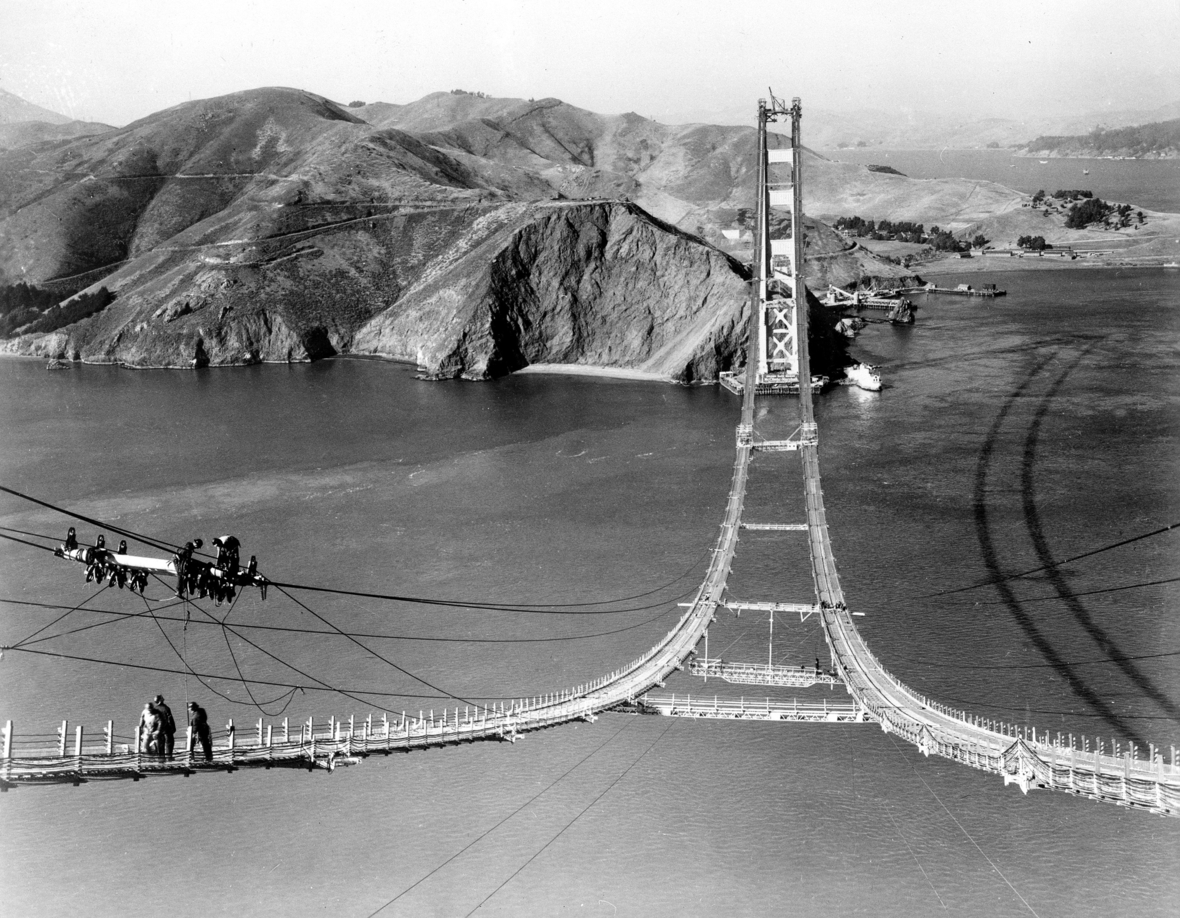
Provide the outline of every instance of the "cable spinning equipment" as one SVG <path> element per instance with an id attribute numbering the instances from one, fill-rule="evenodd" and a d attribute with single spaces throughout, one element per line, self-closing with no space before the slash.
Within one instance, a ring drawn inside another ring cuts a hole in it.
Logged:
<path id="1" fill-rule="evenodd" d="M 192 557 L 205 543 L 199 538 L 186 542 L 169 560 L 128 554 L 126 540 L 121 540 L 117 551 L 108 550 L 103 533 L 98 535 L 93 545 L 79 544 L 74 526 L 70 527 L 64 542 L 53 550 L 55 556 L 86 565 L 86 580 L 101 585 L 106 581 L 112 586 L 143 594 L 150 576 L 170 575 L 176 577 L 176 595 L 179 599 L 212 597 L 218 605 L 235 599 L 238 588 L 257 586 L 264 601 L 270 581 L 257 571 L 257 558 L 252 555 L 247 566 L 243 568 L 239 563 L 240 542 L 232 534 L 215 538 L 211 541 L 217 550 L 216 560 L 209 562 Z"/>

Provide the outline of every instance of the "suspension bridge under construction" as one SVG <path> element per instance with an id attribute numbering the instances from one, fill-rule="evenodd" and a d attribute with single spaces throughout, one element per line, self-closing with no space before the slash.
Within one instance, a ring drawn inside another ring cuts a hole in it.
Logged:
<path id="1" fill-rule="evenodd" d="M 490 705 L 465 705 L 408 714 L 272 722 L 260 720 L 241 730 L 232 723 L 214 733 L 211 759 L 194 752 L 192 736 L 168 759 L 120 744 L 110 721 L 102 732 L 89 734 L 63 721 L 50 748 L 21 743 L 10 720 L 4 726 L 0 789 L 30 784 L 77 784 L 94 780 L 233 770 L 252 766 L 332 769 L 374 755 L 486 739 L 514 740 L 523 733 L 579 719 L 588 721 L 613 708 L 666 716 L 874 724 L 930 755 L 940 756 L 997 776 L 1023 790 L 1046 788 L 1168 815 L 1180 815 L 1180 774 L 1175 749 L 1108 748 L 1082 739 L 1056 737 L 951 709 L 910 689 L 886 670 L 859 634 L 841 588 L 825 514 L 808 349 L 806 293 L 803 277 L 801 106 L 797 98 L 789 105 L 773 98 L 759 102 L 757 207 L 748 353 L 745 370 L 731 384 L 742 396 L 729 498 L 704 580 L 672 629 L 646 653 L 594 681 L 540 696 Z M 831 668 L 729 663 L 708 657 L 707 631 L 721 608 L 772 613 L 794 613 L 818 616 L 831 656 Z M 808 542 L 814 596 L 735 600 L 726 593 L 740 535 L 761 530 L 798 532 Z M 805 518 L 754 524 L 743 519 L 751 461 L 757 452 L 781 454 L 780 461 L 801 463 Z M 847 702 L 798 703 L 656 693 L 670 674 L 687 666 L 693 674 L 740 684 L 845 687 Z M 788 393 L 798 398 L 798 425 L 779 440 L 760 437 L 755 430 L 756 404 Z M 770 210 L 775 207 L 790 211 L 791 238 L 770 239 Z M 790 146 L 769 150 L 767 124 L 782 119 L 791 123 Z"/>

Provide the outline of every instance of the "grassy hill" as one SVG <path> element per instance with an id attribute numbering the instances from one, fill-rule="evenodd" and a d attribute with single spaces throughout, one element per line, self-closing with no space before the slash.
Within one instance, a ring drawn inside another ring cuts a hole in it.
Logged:
<path id="1" fill-rule="evenodd" d="M 755 173 L 754 127 L 664 125 L 632 113 L 602 116 L 555 100 L 496 99 L 469 93 L 435 93 L 410 104 L 346 107 L 301 89 L 267 88 L 179 105 L 115 130 L 0 152 L 0 284 L 27 282 L 64 296 L 105 285 L 116 298 L 101 311 L 59 332 L 9 345 L 20 350 L 147 366 L 305 359 L 336 352 L 370 352 L 426 361 L 433 372 L 483 376 L 535 362 L 591 362 L 694 378 L 723 369 L 738 353 L 745 296 L 740 259 L 747 257 Z M 838 216 L 917 221 L 966 233 L 1043 235 L 1056 218 L 1027 206 L 1029 197 L 991 183 L 952 179 L 918 180 L 806 153 L 804 178 L 806 275 L 814 287 L 851 283 L 866 275 L 897 277 L 906 272 L 835 233 L 824 222 Z"/>

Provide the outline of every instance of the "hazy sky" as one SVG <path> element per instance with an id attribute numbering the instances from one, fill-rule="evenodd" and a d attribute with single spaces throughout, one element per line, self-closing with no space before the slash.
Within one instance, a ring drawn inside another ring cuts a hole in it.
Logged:
<path id="1" fill-rule="evenodd" d="M 728 111 L 751 110 L 770 85 L 780 96 L 802 96 L 805 106 L 841 111 L 867 108 L 932 110 L 969 116 L 1025 117 L 1154 108 L 1180 99 L 1180 0 L 1072 0 L 1065 2 L 986 0 L 977 3 L 905 0 L 735 0 L 649 0 L 568 2 L 531 0 L 335 2 L 218 0 L 180 4 L 134 0 L 0 0 L 0 88 L 65 115 L 120 125 L 181 102 L 267 85 L 297 86 L 346 103 L 353 100 L 408 102 L 434 91 L 458 88 L 509 97 L 554 97 L 602 113 L 633 111 L 668 122 Z"/>

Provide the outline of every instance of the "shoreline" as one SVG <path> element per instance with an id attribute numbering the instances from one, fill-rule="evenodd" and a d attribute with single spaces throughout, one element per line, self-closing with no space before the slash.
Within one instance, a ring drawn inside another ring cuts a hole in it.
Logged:
<path id="1" fill-rule="evenodd" d="M 1141 259 L 1129 258 L 1085 258 L 1071 259 L 1054 256 L 1039 257 L 1034 255 L 1020 257 L 980 256 L 969 259 L 943 258 L 913 266 L 914 272 L 923 277 L 955 274 L 1077 269 L 1086 270 L 1103 269 L 1152 268 L 1175 271 L 1166 267 L 1168 260 L 1161 256 L 1145 256 Z"/>
<path id="2" fill-rule="evenodd" d="M 650 381 L 674 383 L 674 379 L 667 375 L 642 370 L 581 364 L 563 364 L 539 363 L 529 365 L 519 370 L 514 371 L 509 375 L 574 375 L 629 380 Z"/>

